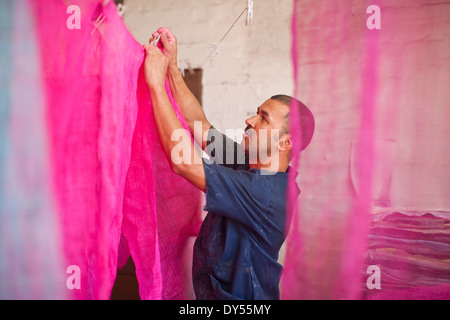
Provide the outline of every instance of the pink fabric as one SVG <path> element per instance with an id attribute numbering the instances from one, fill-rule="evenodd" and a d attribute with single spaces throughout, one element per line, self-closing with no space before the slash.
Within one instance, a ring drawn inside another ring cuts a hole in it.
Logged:
<path id="1" fill-rule="evenodd" d="M 50 136 L 54 187 L 61 219 L 64 250 L 67 264 L 80 266 L 81 273 L 81 289 L 72 291 L 74 299 L 108 299 L 116 276 L 119 243 L 123 231 L 122 248 L 129 249 L 135 263 L 141 299 L 177 299 L 190 294 L 183 286 L 187 274 L 183 271 L 184 259 L 183 253 L 189 236 L 195 236 L 197 229 L 194 218 L 199 208 L 199 191 L 172 172 L 162 149 L 154 123 L 150 98 L 143 76 L 142 64 L 144 56 L 143 48 L 127 31 L 112 1 L 103 8 L 102 1 L 86 0 L 72 1 L 81 8 L 81 30 L 65 28 L 67 18 L 66 5 L 61 1 L 34 1 L 38 21 L 42 58 L 47 98 L 47 112 Z M 94 24 L 100 15 L 104 20 L 97 28 Z M 120 252 L 122 264 L 127 254 Z M 128 246 L 123 244 L 126 238 Z"/>
<path id="2" fill-rule="evenodd" d="M 323 299 L 404 298 L 449 299 L 448 286 L 450 282 L 449 247 L 450 231 L 446 226 L 450 217 L 450 171 L 443 168 L 448 167 L 450 156 L 444 136 L 450 134 L 449 128 L 442 119 L 450 119 L 449 108 L 450 94 L 444 85 L 450 81 L 449 40 L 440 30 L 448 30 L 450 26 L 448 2 L 418 0 L 413 6 L 410 1 L 327 1 L 295 0 L 292 25 L 292 55 L 294 70 L 295 95 L 312 110 L 316 118 L 315 135 L 310 146 L 300 154 L 294 149 L 292 165 L 300 167 L 298 181 L 290 180 L 290 191 L 297 182 L 302 191 L 298 201 L 288 198 L 290 208 L 296 208 L 286 246 L 285 271 L 282 278 L 282 299 Z M 370 30 L 365 24 L 372 13 L 365 13 L 370 5 L 378 5 L 381 11 L 381 30 Z M 370 275 L 365 272 L 368 266 L 380 267 L 381 289 L 368 289 L 366 282 Z M 427 214 L 440 219 L 436 224 L 430 224 Z M 405 215 L 401 220 L 395 218 L 398 211 Z M 294 127 L 293 136 L 298 139 L 299 130 Z M 293 112 L 291 118 L 294 125 L 297 114 Z"/>
<path id="3" fill-rule="evenodd" d="M 450 249 L 450 225 L 447 218 L 441 217 L 435 213 L 416 214 L 396 212 L 392 213 L 379 213 L 374 216 L 368 236 L 368 248 L 365 264 L 370 265 L 378 264 L 380 268 L 381 290 L 369 290 L 366 285 L 362 287 L 364 298 L 371 299 L 417 299 L 448 299 L 450 287 L 450 267 L 448 261 Z"/>
<path id="4" fill-rule="evenodd" d="M 67 290 L 65 286 L 66 276 L 59 231 L 58 214 L 54 204 L 48 155 L 49 143 L 46 129 L 44 96 L 42 91 L 43 87 L 35 28 L 35 18 L 26 0 L 0 1 L 0 296 L 0 300 L 19 299 L 63 299 L 67 297 Z"/>

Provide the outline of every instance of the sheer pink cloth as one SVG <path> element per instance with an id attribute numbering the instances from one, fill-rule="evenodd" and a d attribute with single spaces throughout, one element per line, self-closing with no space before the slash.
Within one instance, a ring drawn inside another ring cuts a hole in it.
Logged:
<path id="1" fill-rule="evenodd" d="M 292 25 L 295 95 L 311 109 L 316 118 L 315 135 L 310 146 L 302 153 L 294 152 L 293 165 L 300 167 L 298 180 L 302 193 L 298 201 L 288 198 L 289 205 L 297 209 L 287 242 L 285 269 L 282 281 L 282 298 L 287 299 L 335 299 L 390 298 L 450 299 L 450 230 L 449 226 L 450 198 L 450 149 L 446 146 L 450 128 L 446 123 L 450 117 L 449 107 L 450 91 L 445 89 L 450 79 L 450 41 L 443 30 L 450 30 L 450 6 L 448 2 L 423 0 L 412 3 L 408 1 L 325 1 L 295 0 Z M 365 13 L 371 4 L 380 7 L 381 29 L 368 29 L 367 22 L 374 12 Z M 378 266 L 381 289 L 371 288 L 372 273 L 367 273 L 367 266 Z M 296 113 L 291 114 L 294 125 Z M 292 133 L 298 138 L 298 129 Z"/>
<path id="2" fill-rule="evenodd" d="M 185 261 L 190 261 L 187 247 L 189 237 L 196 235 L 200 210 L 200 192 L 172 172 L 163 150 L 155 127 L 149 93 L 143 77 L 144 49 L 134 39 L 123 24 L 112 1 L 104 7 L 101 1 L 73 1 L 81 10 L 81 29 L 69 30 L 66 26 L 66 6 L 62 0 L 34 1 L 41 47 L 47 103 L 47 116 L 51 148 L 51 160 L 55 194 L 61 219 L 64 252 L 67 264 L 79 266 L 81 271 L 81 289 L 72 291 L 74 299 L 108 299 L 115 280 L 120 239 L 123 233 L 121 248 L 130 252 L 136 266 L 141 299 L 176 299 L 192 297 L 192 293 L 186 285 L 191 272 L 185 267 Z M 122 264 L 127 255 L 126 251 L 121 253 Z M 173 105 L 182 120 L 176 104 L 171 96 Z"/>

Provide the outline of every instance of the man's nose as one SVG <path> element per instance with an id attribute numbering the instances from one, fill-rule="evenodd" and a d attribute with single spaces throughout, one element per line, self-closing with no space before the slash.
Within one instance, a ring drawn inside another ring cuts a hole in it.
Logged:
<path id="1" fill-rule="evenodd" d="M 258 116 L 254 116 L 254 117 L 249 118 L 244 122 L 246 123 L 248 127 L 246 129 L 246 130 L 250 128 L 249 127 L 254 128 L 255 124 L 255 118 Z"/>

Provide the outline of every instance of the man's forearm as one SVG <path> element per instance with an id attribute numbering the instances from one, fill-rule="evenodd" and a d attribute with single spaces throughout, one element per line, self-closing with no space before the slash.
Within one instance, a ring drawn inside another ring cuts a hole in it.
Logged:
<path id="1" fill-rule="evenodd" d="M 205 115 L 205 114 L 198 100 L 197 99 L 187 86 L 182 76 L 180 71 L 175 67 L 168 69 L 167 75 L 168 81 L 173 95 L 189 127 L 192 134 L 194 134 L 194 123 L 197 121 L 201 121 L 202 125 L 202 133 L 208 130 L 211 126 Z M 206 147 L 206 141 L 203 141 L 202 137 L 195 136 L 197 143 L 201 144 L 203 149 Z"/>
<path id="2" fill-rule="evenodd" d="M 161 140 L 166 156 L 170 159 L 172 150 L 178 142 L 172 140 L 172 134 L 177 130 L 184 130 L 175 113 L 165 90 L 164 86 L 157 86 L 153 87 L 149 86 L 150 94 L 153 107 L 155 120 L 159 136 Z M 187 133 L 185 141 L 190 140 L 190 138 Z"/>
<path id="3" fill-rule="evenodd" d="M 201 156 L 197 153 L 189 135 L 183 127 L 175 113 L 165 90 L 164 86 L 157 86 L 155 87 L 149 86 L 154 115 L 157 128 L 164 151 L 174 172 L 184 177 L 195 186 L 204 191 L 205 189 L 205 180 Z M 179 139 L 174 141 L 171 139 L 174 132 Z M 181 152 L 174 154 L 173 150 Z M 179 160 L 174 160 L 175 156 Z"/>

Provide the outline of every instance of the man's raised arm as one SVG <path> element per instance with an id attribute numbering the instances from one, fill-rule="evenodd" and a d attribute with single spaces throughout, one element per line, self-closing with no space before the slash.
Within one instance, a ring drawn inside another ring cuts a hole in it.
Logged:
<path id="1" fill-rule="evenodd" d="M 168 65 L 168 60 L 166 56 L 161 53 L 160 49 L 153 45 L 143 45 L 146 51 L 145 66 L 145 77 L 150 93 L 156 125 L 164 151 L 170 163 L 172 170 L 177 174 L 185 178 L 200 190 L 205 191 L 206 187 L 205 174 L 201 157 L 196 151 L 189 135 L 182 126 L 176 115 L 167 95 L 165 88 L 165 77 Z M 178 132 L 180 139 L 176 141 L 171 140 L 174 132 Z M 181 147 L 179 152 L 174 154 L 174 149 Z"/>
<path id="2" fill-rule="evenodd" d="M 169 61 L 169 64 L 167 72 L 167 78 L 173 95 L 197 143 L 201 145 L 204 150 L 206 147 L 206 138 L 203 139 L 211 126 L 199 102 L 187 86 L 177 65 L 177 38 L 166 28 L 160 28 L 152 35 L 154 39 L 159 33 L 161 36 L 161 41 L 163 46 L 162 51 Z M 194 123 L 199 120 L 202 123 L 201 132 L 194 132 Z"/>

